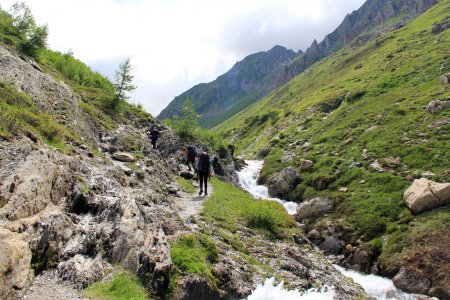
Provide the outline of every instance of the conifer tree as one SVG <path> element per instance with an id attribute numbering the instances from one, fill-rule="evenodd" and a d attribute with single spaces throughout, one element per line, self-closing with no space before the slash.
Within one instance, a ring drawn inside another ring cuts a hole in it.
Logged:
<path id="1" fill-rule="evenodd" d="M 184 114 L 180 117 L 175 115 L 174 122 L 174 128 L 177 133 L 181 136 L 193 136 L 195 132 L 198 127 L 198 115 L 193 103 L 190 98 L 186 98 L 183 104 L 182 110 Z"/>
<path id="2" fill-rule="evenodd" d="M 132 84 L 133 78 L 134 77 L 131 73 L 131 65 L 130 60 L 128 57 L 125 61 L 120 64 L 118 69 L 115 71 L 114 84 L 115 89 L 116 93 L 113 103 L 113 108 L 116 108 L 118 104 L 122 101 L 126 101 L 130 97 L 126 93 L 134 91 L 137 87 Z"/>

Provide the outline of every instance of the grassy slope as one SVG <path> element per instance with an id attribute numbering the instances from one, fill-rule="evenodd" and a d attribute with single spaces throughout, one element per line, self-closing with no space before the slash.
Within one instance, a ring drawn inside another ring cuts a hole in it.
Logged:
<path id="1" fill-rule="evenodd" d="M 267 147 L 271 149 L 262 172 L 264 178 L 288 165 L 279 162 L 284 151 L 296 152 L 296 159 L 290 164 L 298 167 L 300 158 L 314 160 L 313 170 L 301 173 L 302 181 L 297 187 L 297 194 L 306 197 L 324 195 L 338 197 L 341 201 L 335 213 L 327 218 L 341 219 L 348 224 L 350 240 L 360 239 L 373 245 L 375 252 L 381 251 L 381 260 L 384 265 L 397 266 L 413 248 L 412 244 L 418 234 L 441 235 L 449 226 L 450 210 L 447 206 L 419 216 L 412 216 L 402 201 L 402 193 L 410 184 L 406 176 L 419 177 L 423 171 L 433 171 L 435 181 L 448 181 L 447 171 L 450 161 L 450 124 L 435 129 L 428 126 L 434 122 L 450 116 L 449 109 L 433 115 L 426 112 L 425 107 L 431 100 L 444 99 L 450 96 L 450 88 L 439 83 L 439 76 L 450 69 L 450 36 L 448 30 L 436 35 L 431 33 L 431 25 L 442 20 L 450 15 L 450 1 L 441 1 L 423 15 L 400 29 L 384 35 L 360 47 L 346 47 L 331 57 L 316 64 L 287 84 L 214 129 L 236 145 L 241 154 L 250 155 L 257 153 L 260 148 Z M 402 166 L 389 172 L 379 173 L 368 167 L 378 157 L 381 162 L 388 157 L 400 157 Z M 317 177 L 323 177 L 331 182 L 327 190 L 319 191 L 312 186 Z M 275 124 L 264 120 L 270 111 L 278 111 L 281 117 Z M 296 147 L 308 141 L 312 143 L 308 151 Z M 342 186 L 350 187 L 350 193 L 344 194 L 336 192 Z M 442 226 L 436 227 L 430 225 L 430 215 Z M 361 167 L 348 168 L 352 161 L 361 163 Z M 432 237 L 420 240 L 425 246 L 432 242 Z M 448 277 L 432 278 L 440 285 Z M 369 159 L 362 160 L 363 149 L 367 149 Z M 441 65 L 445 66 L 446 70 L 440 71 Z"/>
<path id="2" fill-rule="evenodd" d="M 36 58 L 43 70 L 57 80 L 63 81 L 68 84 L 73 91 L 81 96 L 82 100 L 80 107 L 86 114 L 86 118 L 101 131 L 113 129 L 119 123 L 127 123 L 131 120 L 139 120 L 142 124 L 153 118 L 141 108 L 124 102 L 120 103 L 117 108 L 111 109 L 111 103 L 115 93 L 112 83 L 105 77 L 98 73 L 91 70 L 87 65 L 68 54 L 64 54 L 47 49 L 42 49 L 38 53 Z M 50 145 L 63 150 L 69 150 L 67 142 L 81 140 L 76 128 L 69 128 L 58 123 L 52 115 L 42 112 L 38 107 L 26 94 L 18 92 L 8 84 L 0 82 L 0 138 L 7 139 L 29 132 L 36 134 L 38 138 Z M 0 45 L 19 55 L 24 55 L 21 50 L 24 37 L 16 36 L 9 14 L 0 8 Z"/>

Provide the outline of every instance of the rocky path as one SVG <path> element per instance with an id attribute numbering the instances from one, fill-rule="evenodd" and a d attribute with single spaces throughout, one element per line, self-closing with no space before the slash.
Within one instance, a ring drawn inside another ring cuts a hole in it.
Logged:
<path id="1" fill-rule="evenodd" d="M 87 299 L 80 296 L 78 291 L 72 287 L 69 283 L 60 281 L 54 271 L 46 271 L 36 277 L 32 285 L 29 290 L 28 294 L 21 299 L 26 300 L 56 300 L 54 299 L 63 300 L 83 300 Z"/>
<path id="2" fill-rule="evenodd" d="M 203 209 L 203 202 L 208 198 L 209 198 L 214 191 L 213 186 L 209 181 L 208 183 L 208 195 L 206 196 L 202 195 L 198 195 L 198 187 L 196 187 L 196 191 L 193 193 L 189 193 L 182 191 L 180 193 L 181 197 L 175 200 L 175 207 L 179 216 L 181 217 L 186 225 L 190 225 L 195 224 L 191 221 L 193 216 L 196 220 L 200 214 Z"/>

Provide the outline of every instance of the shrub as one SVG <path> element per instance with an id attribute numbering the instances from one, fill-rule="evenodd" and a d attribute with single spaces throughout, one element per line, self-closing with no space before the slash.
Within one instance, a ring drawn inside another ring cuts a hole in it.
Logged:
<path id="1" fill-rule="evenodd" d="M 209 277 L 210 275 L 209 264 L 214 263 L 218 261 L 218 252 L 215 244 L 211 239 L 204 235 L 198 234 L 183 235 L 172 245 L 171 252 L 172 260 L 177 267 L 186 272 L 203 274 Z"/>
<path id="2" fill-rule="evenodd" d="M 192 137 L 198 127 L 198 116 L 192 101 L 187 97 L 183 105 L 183 115 L 180 117 L 175 115 L 173 122 L 173 126 L 177 134 L 183 137 Z"/>

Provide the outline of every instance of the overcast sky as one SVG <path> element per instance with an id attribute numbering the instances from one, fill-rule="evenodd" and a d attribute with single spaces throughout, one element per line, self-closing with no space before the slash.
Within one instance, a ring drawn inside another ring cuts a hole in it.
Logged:
<path id="1" fill-rule="evenodd" d="M 131 101 L 143 104 L 146 110 L 156 116 L 175 97 L 198 83 L 212 81 L 232 67 L 234 63 L 255 52 L 266 51 L 276 45 L 281 45 L 294 51 L 305 50 L 315 38 L 320 42 L 324 37 L 338 26 L 346 14 L 359 8 L 366 0 L 75 0 L 24 0 L 30 6 L 38 24 L 46 23 L 50 26 L 48 42 L 51 49 L 66 52 L 72 48 L 75 57 L 88 64 L 94 69 L 111 78 L 120 62 L 129 57 L 133 68 L 134 82 L 139 88 L 131 95 Z M 2 8 L 7 9 L 17 0 L 0 0 Z"/>

